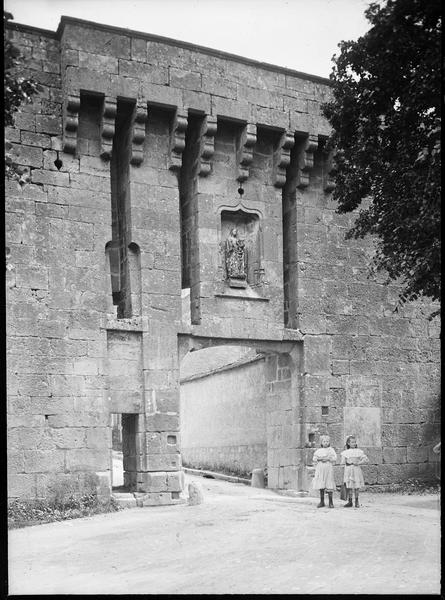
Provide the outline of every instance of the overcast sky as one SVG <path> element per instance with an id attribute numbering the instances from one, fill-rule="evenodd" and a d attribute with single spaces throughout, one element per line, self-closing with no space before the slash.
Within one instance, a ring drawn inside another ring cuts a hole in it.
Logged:
<path id="1" fill-rule="evenodd" d="M 364 16 L 364 12 L 370 0 L 5 0 L 4 8 L 12 13 L 16 22 L 56 31 L 61 14 L 185 41 L 308 73 L 328 77 L 332 67 L 331 56 L 338 52 L 337 45 L 341 40 L 356 40 L 370 27 Z"/>

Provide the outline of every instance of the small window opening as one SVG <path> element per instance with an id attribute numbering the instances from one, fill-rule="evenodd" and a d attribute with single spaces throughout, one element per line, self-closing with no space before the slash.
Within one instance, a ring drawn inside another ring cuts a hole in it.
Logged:
<path id="1" fill-rule="evenodd" d="M 322 406 L 321 408 L 321 412 L 323 416 L 325 416 L 329 414 L 329 407 L 327 406 Z"/>

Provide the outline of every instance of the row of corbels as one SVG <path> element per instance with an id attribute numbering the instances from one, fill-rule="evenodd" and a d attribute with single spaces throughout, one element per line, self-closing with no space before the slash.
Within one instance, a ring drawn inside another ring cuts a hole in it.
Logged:
<path id="1" fill-rule="evenodd" d="M 273 180 L 275 187 L 282 188 L 285 184 L 292 149 L 298 142 L 298 165 L 295 184 L 301 190 L 309 185 L 310 172 L 314 165 L 314 156 L 319 144 L 319 135 L 311 133 L 298 133 L 283 131 L 275 149 L 273 160 Z M 205 114 L 202 121 L 199 139 L 200 146 L 198 154 L 198 175 L 206 177 L 211 171 L 211 165 L 214 152 L 214 141 L 217 128 L 217 117 Z M 249 176 L 249 169 L 253 159 L 253 152 L 257 139 L 257 126 L 247 122 L 241 130 L 237 143 L 237 180 L 241 185 Z M 185 146 L 185 137 L 188 124 L 188 116 L 186 112 L 176 111 L 171 128 L 170 141 L 170 170 L 180 170 L 182 163 L 182 157 Z M 111 160 L 113 139 L 115 132 L 115 122 L 117 107 L 116 99 L 104 97 L 100 127 L 101 137 L 101 157 L 105 160 Z M 132 121 L 132 138 L 130 164 L 139 165 L 143 160 L 143 146 L 145 138 L 145 124 L 148 118 L 147 103 L 139 101 L 135 105 Z M 80 96 L 71 95 L 67 98 L 64 123 L 64 140 L 63 151 L 74 154 L 77 149 L 77 133 L 79 120 Z M 335 186 L 333 179 L 335 164 L 333 152 L 325 152 L 324 187 L 325 191 L 332 191 Z"/>
<path id="2" fill-rule="evenodd" d="M 241 184 L 248 179 L 250 166 L 253 160 L 253 153 L 257 138 L 257 128 L 255 124 L 246 123 L 239 134 L 237 142 L 237 181 Z M 314 154 L 318 148 L 318 134 L 303 134 L 299 139 L 298 165 L 296 186 L 303 189 L 309 185 L 310 172 L 314 165 Z M 207 176 L 211 171 L 211 162 L 214 152 L 214 140 L 217 129 L 217 120 L 215 116 L 206 115 L 203 120 L 200 133 L 200 146 L 198 175 Z M 281 136 L 274 152 L 273 169 L 273 179 L 275 187 L 281 188 L 285 185 L 287 172 L 287 168 L 290 163 L 290 153 L 295 144 L 295 134 L 284 131 Z M 177 112 L 175 117 L 172 129 L 170 147 L 170 169 L 180 169 L 182 162 L 182 153 L 185 147 L 185 135 L 188 121 L 187 114 Z M 332 152 L 325 152 L 324 187 L 325 191 L 332 191 L 335 186 L 333 179 L 335 164 Z"/>
<path id="3" fill-rule="evenodd" d="M 107 160 L 111 159 L 117 109 L 117 101 L 113 98 L 105 97 L 103 102 L 100 126 L 100 132 L 101 146 L 100 155 L 102 159 Z M 63 151 L 74 155 L 77 151 L 77 138 L 79 123 L 80 99 L 80 95 L 70 95 L 67 99 L 64 117 L 63 144 Z M 143 146 L 145 138 L 145 125 L 148 115 L 147 108 L 147 104 L 142 102 L 137 102 L 134 109 L 132 121 L 132 141 L 130 162 L 134 165 L 139 165 L 143 160 Z"/>

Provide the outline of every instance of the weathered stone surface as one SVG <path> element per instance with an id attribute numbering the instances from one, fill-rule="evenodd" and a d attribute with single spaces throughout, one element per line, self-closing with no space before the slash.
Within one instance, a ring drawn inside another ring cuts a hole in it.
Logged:
<path id="1" fill-rule="evenodd" d="M 188 484 L 188 504 L 191 506 L 197 505 L 203 503 L 204 499 L 204 496 L 201 484 L 197 482 L 193 482 Z"/>
<path id="2" fill-rule="evenodd" d="M 252 487 L 264 488 L 265 487 L 264 478 L 264 473 L 263 469 L 253 469 L 252 471 L 251 484 Z"/>
<path id="3" fill-rule="evenodd" d="M 63 472 L 65 469 L 65 451 L 61 450 L 54 450 L 50 453 L 44 450 L 24 450 L 24 468 L 26 473 L 47 472 Z"/>
<path id="4" fill-rule="evenodd" d="M 77 471 L 101 471 L 106 470 L 109 466 L 109 458 L 106 451 L 94 449 L 73 449 L 69 450 L 66 450 L 65 459 L 66 470 L 74 472 Z"/>
<path id="5" fill-rule="evenodd" d="M 51 134 L 60 134 L 62 130 L 62 123 L 61 118 L 52 116 L 38 115 L 36 118 L 36 131 L 40 133 Z"/>
<path id="6" fill-rule="evenodd" d="M 98 427 L 96 428 L 88 428 L 86 431 L 86 440 L 85 445 L 87 448 L 98 449 L 103 449 L 111 447 L 111 431 L 109 427 Z"/>
<path id="7" fill-rule="evenodd" d="M 132 493 L 113 493 L 114 498 L 120 507 L 125 508 L 132 508 L 137 506 L 137 500 Z"/>
<path id="8" fill-rule="evenodd" d="M 151 40 L 149 35 L 66 19 L 55 37 L 19 27 L 9 31 L 25 56 L 27 72 L 43 85 L 39 95 L 16 114 L 15 125 L 6 131 L 18 163 L 31 169 L 32 183 L 19 190 L 11 181 L 6 184 L 8 415 L 10 459 L 10 495 L 28 497 L 49 495 L 52 485 L 73 476 L 79 491 L 88 487 L 87 476 L 99 477 L 101 494 L 110 494 L 111 412 L 126 415 L 125 483 L 148 490 L 137 500 L 140 505 L 177 503 L 182 488 L 180 423 L 178 341 L 185 352 L 232 341 L 267 353 L 264 370 L 251 387 L 263 385 L 262 438 L 254 441 L 244 386 L 235 383 L 249 381 L 247 363 L 225 371 L 223 392 L 231 394 L 245 425 L 221 427 L 231 411 L 224 411 L 224 393 L 212 398 L 223 410 L 213 412 L 213 425 L 199 425 L 195 437 L 200 444 L 187 449 L 190 459 L 216 465 L 218 445 L 204 435 L 225 433 L 225 464 L 263 467 L 253 459 L 263 455 L 270 487 L 305 487 L 306 445 L 317 444 L 320 432 L 330 433 L 332 445 L 340 450 L 351 427 L 371 459 L 364 470 L 367 484 L 434 475 L 432 445 L 439 437 L 440 323 L 426 318 L 435 307 L 420 300 L 394 313 L 399 288 L 366 277 L 373 246 L 366 240 L 344 239 L 357 214 L 340 215 L 325 188 L 326 158 L 315 147 L 330 133 L 319 107 L 331 94 L 329 82 L 284 69 L 274 70 L 205 50 L 197 51 L 173 41 Z M 236 220 L 241 232 L 255 225 L 261 233 L 249 252 L 245 289 L 227 286 L 223 249 L 230 222 Z M 116 105 L 121 128 L 101 129 L 100 116 L 104 108 Z M 64 111 L 68 97 L 80 99 L 78 111 Z M 135 104 L 148 118 L 133 127 Z M 209 375 L 209 398 L 220 374 Z M 202 136 L 202 122 L 210 122 L 212 136 Z M 77 154 L 62 152 L 67 137 Z M 209 408 L 194 412 L 197 424 Z M 99 157 L 104 140 L 104 131 L 107 152 Z"/>
<path id="9" fill-rule="evenodd" d="M 402 447 L 400 448 L 383 448 L 383 463 L 405 463 L 407 460 L 407 447 Z"/>
<path id="10" fill-rule="evenodd" d="M 147 419 L 147 431 L 166 431 L 179 430 L 179 418 L 177 414 L 167 414 L 157 413 L 153 415 L 150 415 Z"/>
<path id="11" fill-rule="evenodd" d="M 64 27 L 63 43 L 66 47 L 95 54 L 101 54 L 104 48 L 107 48 L 110 55 L 119 58 L 130 58 L 130 38 L 125 35 L 114 34 L 109 31 L 99 31 L 95 28 L 85 28 L 80 25 L 69 23 Z"/>
<path id="12" fill-rule="evenodd" d="M 42 149 L 37 147 L 29 146 L 24 145 L 12 144 L 11 155 L 16 163 L 19 165 L 23 165 L 32 167 L 37 168 L 41 168 L 43 165 L 43 156 Z"/>
<path id="13" fill-rule="evenodd" d="M 112 56 L 104 56 L 99 54 L 95 54 L 79 50 L 78 57 L 78 65 L 79 67 L 93 70 L 97 71 L 101 71 L 115 74 L 118 73 L 118 59 Z"/>
<path id="14" fill-rule="evenodd" d="M 305 371 L 314 375 L 321 375 L 330 373 L 331 340 L 329 336 L 307 336 L 305 340 Z"/>
<path id="15" fill-rule="evenodd" d="M 25 474 L 15 473 L 11 470 L 9 470 L 7 479 L 8 487 L 8 498 L 14 498 L 31 499 L 36 497 L 36 480 L 34 474 Z"/>
<path id="16" fill-rule="evenodd" d="M 147 468 L 151 471 L 176 471 L 181 468 L 181 463 L 180 454 L 176 453 L 154 454 L 146 453 Z"/>
<path id="17" fill-rule="evenodd" d="M 184 471 L 180 471 L 175 473 L 167 473 L 167 490 L 174 492 L 181 492 L 184 488 Z"/>
<path id="18" fill-rule="evenodd" d="M 150 506 L 165 505 L 181 503 L 184 501 L 177 498 L 173 498 L 173 492 L 152 492 L 144 494 L 135 494 L 137 506 L 141 507 L 146 506 Z"/>
<path id="19" fill-rule="evenodd" d="M 167 491 L 167 472 L 150 472 L 148 473 L 142 473 L 138 474 L 138 487 L 139 491 L 152 492 L 163 492 Z"/>
<path id="20" fill-rule="evenodd" d="M 407 462 L 412 463 L 423 463 L 428 461 L 430 452 L 430 448 L 428 447 L 423 447 L 417 448 L 407 447 Z"/>

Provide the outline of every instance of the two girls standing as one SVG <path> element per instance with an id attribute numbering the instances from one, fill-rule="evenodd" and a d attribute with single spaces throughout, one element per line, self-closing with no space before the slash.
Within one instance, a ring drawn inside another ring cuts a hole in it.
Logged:
<path id="1" fill-rule="evenodd" d="M 320 438 L 321 447 L 314 452 L 313 461 L 316 468 L 313 483 L 313 488 L 320 490 L 320 501 L 316 508 L 325 507 L 324 496 L 326 490 L 329 498 L 329 509 L 334 507 L 332 498 L 335 485 L 333 465 L 337 462 L 337 455 L 334 449 L 330 445 L 330 437 L 323 434 Z M 359 507 L 358 496 L 359 498 L 359 489 L 364 486 L 363 474 L 359 465 L 367 463 L 368 459 L 362 450 L 358 448 L 355 436 L 348 436 L 346 443 L 346 450 L 341 452 L 341 464 L 345 464 L 344 476 L 344 480 L 347 490 L 348 502 L 343 507 L 352 507 L 352 490 L 354 490 L 355 502 L 355 506 Z"/>

